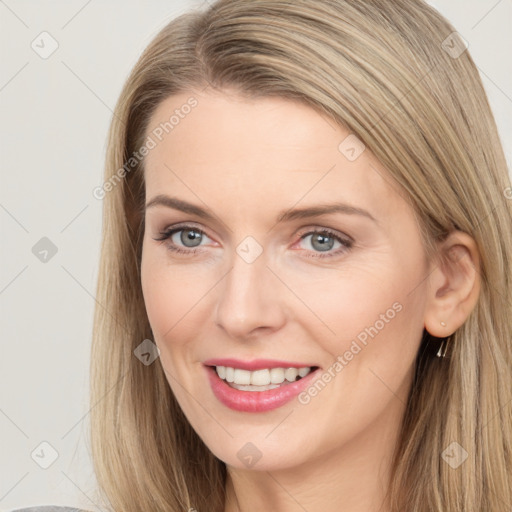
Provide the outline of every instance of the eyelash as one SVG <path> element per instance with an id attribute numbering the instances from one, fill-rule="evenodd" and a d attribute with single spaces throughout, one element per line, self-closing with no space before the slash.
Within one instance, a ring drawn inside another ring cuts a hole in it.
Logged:
<path id="1" fill-rule="evenodd" d="M 324 255 L 316 250 L 315 255 L 306 255 L 306 257 L 321 258 L 327 258 L 334 257 L 346 252 L 351 249 L 353 245 L 353 241 L 341 237 L 335 232 L 327 228 L 323 228 L 316 230 L 311 230 L 301 235 L 301 241 L 310 235 L 320 234 L 327 235 L 332 238 L 341 243 L 342 247 L 332 252 L 326 252 Z M 186 230 L 194 231 L 202 235 L 208 236 L 203 230 L 192 225 L 179 225 L 160 233 L 160 237 L 154 239 L 157 241 L 164 242 L 169 240 L 175 233 Z M 201 251 L 197 248 L 183 249 L 172 243 L 167 244 L 168 249 L 176 253 L 185 254 L 194 254 Z"/>

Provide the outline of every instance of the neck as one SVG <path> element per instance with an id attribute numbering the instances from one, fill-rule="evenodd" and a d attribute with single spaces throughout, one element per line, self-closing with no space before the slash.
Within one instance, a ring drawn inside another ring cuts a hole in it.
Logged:
<path id="1" fill-rule="evenodd" d="M 395 422 L 380 418 L 348 443 L 326 453 L 318 454 L 315 459 L 291 468 L 263 471 L 245 470 L 228 466 L 228 474 L 226 482 L 226 499 L 225 512 L 250 512 L 254 510 L 273 510 L 277 512 L 366 512 L 387 512 L 391 510 L 386 498 L 390 475 L 393 452 L 398 436 L 399 426 L 403 411 L 403 405 L 396 399 L 397 405 L 386 412 L 393 414 Z"/>

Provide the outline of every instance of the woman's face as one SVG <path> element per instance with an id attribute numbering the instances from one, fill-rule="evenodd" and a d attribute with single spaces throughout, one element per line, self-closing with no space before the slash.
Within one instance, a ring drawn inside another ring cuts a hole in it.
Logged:
<path id="1" fill-rule="evenodd" d="M 392 438 L 403 413 L 424 325 L 428 267 L 414 214 L 384 168 L 355 137 L 306 105 L 279 98 L 248 100 L 234 94 L 195 93 L 179 94 L 166 99 L 156 110 L 147 133 L 152 140 L 145 162 L 146 206 L 142 262 L 142 285 L 147 312 L 169 385 L 193 428 L 216 456 L 233 467 L 266 469 L 291 468 L 358 445 L 374 451 Z M 314 369 L 292 385 L 298 373 L 288 367 Z M 213 368 L 215 364 L 237 370 L 220 369 L 221 379 Z"/>

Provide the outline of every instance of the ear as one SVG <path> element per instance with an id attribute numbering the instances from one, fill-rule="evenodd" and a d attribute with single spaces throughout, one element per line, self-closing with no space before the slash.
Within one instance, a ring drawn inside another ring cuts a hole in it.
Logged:
<path id="1" fill-rule="evenodd" d="M 427 331 L 434 337 L 443 338 L 453 334 L 467 319 L 477 303 L 481 287 L 480 264 L 480 256 L 476 243 L 472 237 L 462 231 L 453 231 L 438 247 L 438 258 L 431 263 L 430 272 L 428 279 L 428 292 L 425 310 L 424 324 Z"/>

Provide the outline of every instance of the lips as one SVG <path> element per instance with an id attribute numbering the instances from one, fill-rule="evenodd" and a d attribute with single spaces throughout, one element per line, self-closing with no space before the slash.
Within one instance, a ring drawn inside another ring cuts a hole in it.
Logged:
<path id="1" fill-rule="evenodd" d="M 301 379 L 294 382 L 284 383 L 276 388 L 263 391 L 250 391 L 240 390 L 232 387 L 218 376 L 214 366 L 205 366 L 205 370 L 213 393 L 219 402 L 233 410 L 241 412 L 266 412 L 281 407 L 292 400 L 309 386 L 317 378 L 322 369 L 317 368 Z M 261 360 L 257 362 L 252 362 L 253 367 L 257 365 L 257 369 L 262 369 Z M 216 360 L 226 363 L 234 364 L 236 360 Z M 283 361 L 274 362 L 279 366 L 290 363 Z M 264 367 L 268 368 L 269 361 L 266 361 Z"/>

